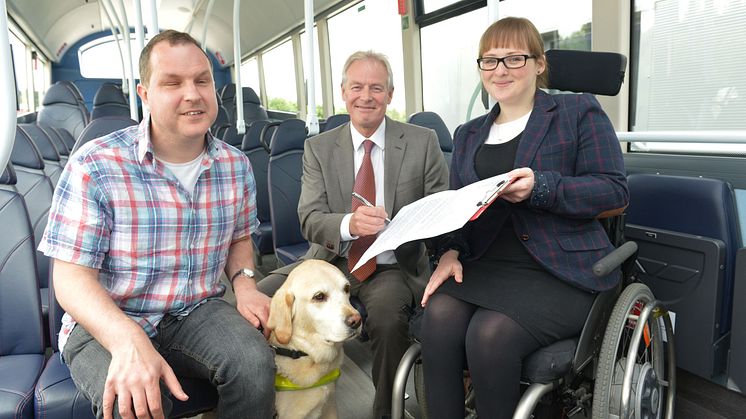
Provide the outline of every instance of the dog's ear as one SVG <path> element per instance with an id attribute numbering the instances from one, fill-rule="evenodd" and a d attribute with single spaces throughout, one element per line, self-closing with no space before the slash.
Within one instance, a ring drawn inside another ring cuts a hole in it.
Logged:
<path id="1" fill-rule="evenodd" d="M 273 330 L 278 342 L 282 344 L 287 344 L 292 336 L 292 308 L 294 301 L 294 294 L 288 290 L 282 290 L 285 296 L 278 296 L 271 300 L 270 313 L 268 321 L 268 327 Z"/>

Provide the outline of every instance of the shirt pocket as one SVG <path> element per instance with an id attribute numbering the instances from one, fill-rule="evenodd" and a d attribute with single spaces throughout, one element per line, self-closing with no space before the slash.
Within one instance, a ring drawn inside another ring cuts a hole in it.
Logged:
<path id="1" fill-rule="evenodd" d="M 605 249 L 610 246 L 610 242 L 606 233 L 602 230 L 599 231 L 592 230 L 588 231 L 580 232 L 569 234 L 559 234 L 556 239 L 560 247 L 565 251 L 571 252 L 590 251 L 595 251 Z"/>

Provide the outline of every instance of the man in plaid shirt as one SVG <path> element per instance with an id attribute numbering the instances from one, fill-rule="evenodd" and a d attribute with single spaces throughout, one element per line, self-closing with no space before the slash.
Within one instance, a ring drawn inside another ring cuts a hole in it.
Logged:
<path id="1" fill-rule="evenodd" d="M 219 393 L 218 415 L 225 418 L 273 416 L 275 362 L 259 326 L 266 328 L 270 299 L 256 290 L 250 233 L 257 228 L 254 181 L 249 161 L 242 152 L 214 138 L 208 131 L 218 112 L 211 63 L 196 41 L 187 34 L 167 30 L 153 38 L 141 53 L 139 95 L 151 114 L 140 124 L 87 143 L 70 160 L 58 184 L 40 250 L 55 260 L 53 278 L 57 298 L 66 311 L 59 339 L 62 355 L 78 388 L 90 399 L 97 417 L 167 417 L 173 407 L 167 393 L 180 400 L 188 399 L 176 375 L 209 379 Z M 219 277 L 223 269 L 230 277 L 236 294 L 237 309 L 220 298 L 226 290 Z"/>

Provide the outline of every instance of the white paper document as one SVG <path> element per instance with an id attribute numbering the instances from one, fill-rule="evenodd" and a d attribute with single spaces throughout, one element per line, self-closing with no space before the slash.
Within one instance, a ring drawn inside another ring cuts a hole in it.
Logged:
<path id="1" fill-rule="evenodd" d="M 357 269 L 370 259 L 385 251 L 395 249 L 404 243 L 437 236 L 460 228 L 479 212 L 488 206 L 512 180 L 505 173 L 466 186 L 460 189 L 444 191 L 427 196 L 402 208 L 367 250 L 353 269 Z"/>

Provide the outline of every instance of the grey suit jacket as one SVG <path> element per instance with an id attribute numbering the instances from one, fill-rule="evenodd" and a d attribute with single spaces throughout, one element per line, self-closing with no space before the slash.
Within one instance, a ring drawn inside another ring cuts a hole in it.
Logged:
<path id="1" fill-rule="evenodd" d="M 321 259 L 340 265 L 339 260 L 343 251 L 340 233 L 340 227 L 343 217 L 351 212 L 352 192 L 355 178 L 351 129 L 349 123 L 306 140 L 304 149 L 302 186 L 298 210 L 303 235 L 312 245 L 303 259 Z M 425 196 L 448 188 L 448 168 L 436 135 L 433 130 L 386 119 L 384 169 L 385 209 L 392 218 L 402 207 Z M 404 243 L 394 251 L 397 261 L 403 272 L 411 281 L 410 285 L 416 294 L 421 294 L 429 278 L 429 267 L 425 245 L 421 242 Z"/>

